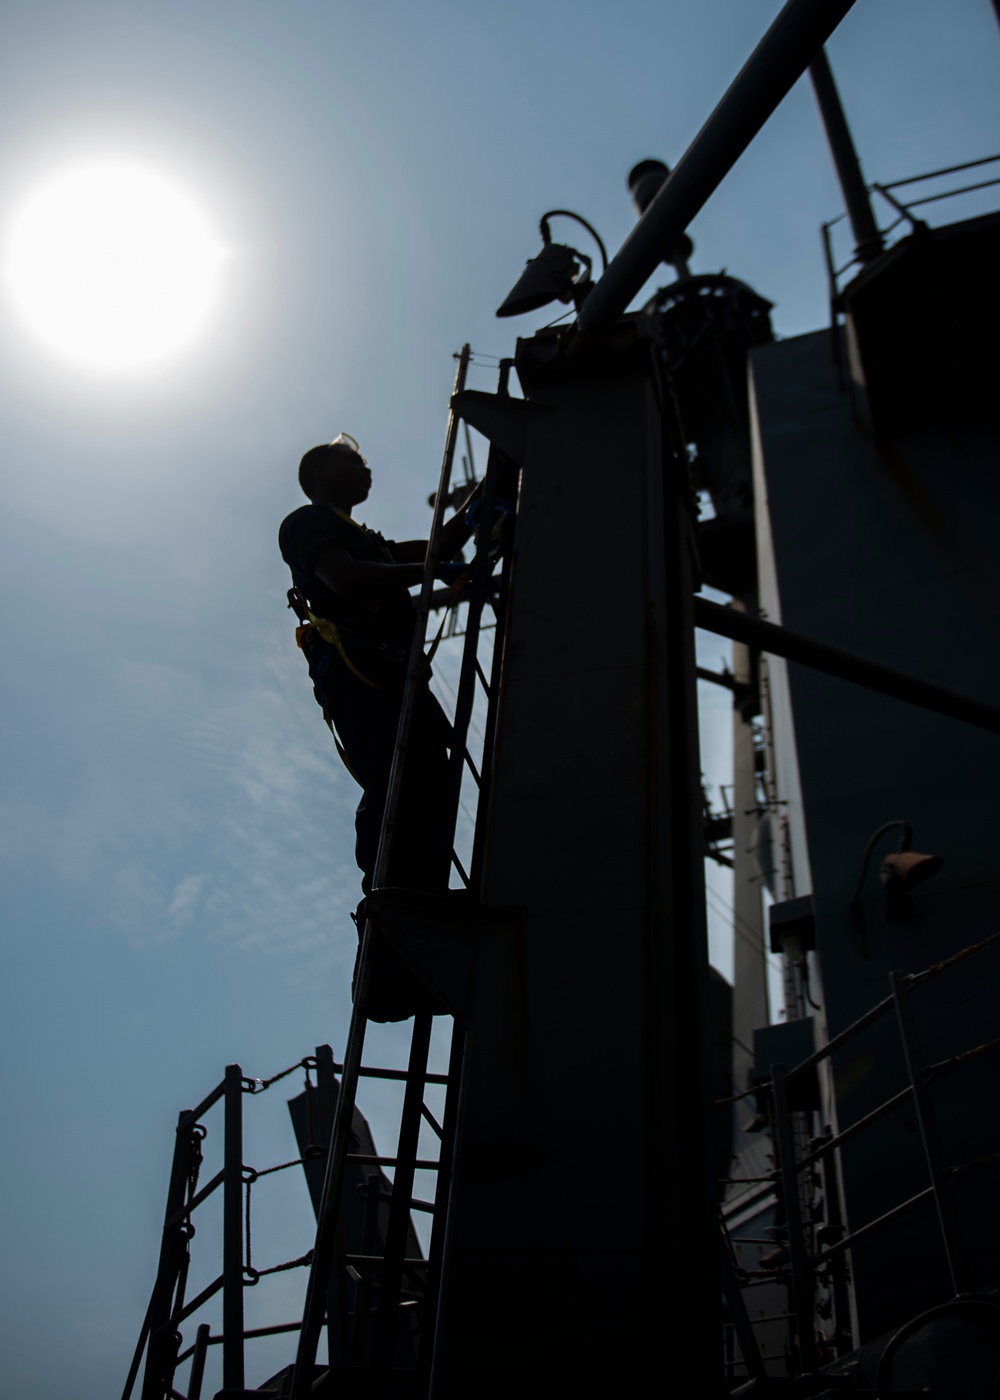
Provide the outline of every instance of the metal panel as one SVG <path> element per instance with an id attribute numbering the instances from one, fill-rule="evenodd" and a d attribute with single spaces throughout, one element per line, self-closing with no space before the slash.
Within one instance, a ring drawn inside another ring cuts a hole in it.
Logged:
<path id="1" fill-rule="evenodd" d="M 707 988 L 689 571 L 687 483 L 665 450 L 654 367 L 640 321 L 628 321 L 598 360 L 565 359 L 551 334 L 519 345 L 517 369 L 527 397 L 551 409 L 528 418 L 482 897 L 486 906 L 521 910 L 519 929 L 489 935 L 493 972 L 479 977 L 470 1023 L 461 1142 L 453 1190 L 433 1393 L 441 1397 L 555 1393 L 637 1380 L 681 1350 L 702 1375 L 716 1375 L 718 1262 L 703 1243 L 713 1233 L 706 1050 Z M 593 587 L 576 583 L 584 555 L 592 562 Z"/>
<path id="2" fill-rule="evenodd" d="M 1000 484 L 996 476 L 1000 430 L 983 418 L 922 430 L 877 446 L 854 419 L 850 395 L 839 385 L 826 332 L 759 348 L 751 353 L 756 442 L 755 467 L 762 602 L 770 621 L 990 704 L 1000 691 L 996 641 L 1000 624 Z M 808 860 L 812 864 L 823 1011 L 833 1036 L 881 998 L 889 971 L 925 967 L 996 930 L 996 792 L 1000 777 L 1000 740 L 961 723 L 797 665 L 770 662 L 774 749 L 784 767 L 779 784 L 791 825 L 797 895 L 808 893 Z M 939 1299 L 946 1280 L 937 1251 L 926 1246 L 927 1213 L 893 1225 L 891 1238 L 857 1248 L 854 1262 L 862 1340 L 877 1335 Z M 844 1185 L 850 1227 L 855 1230 L 905 1194 L 926 1188 L 926 1175 L 910 1149 L 918 1123 L 902 1109 L 844 1151 Z M 860 893 L 861 939 L 851 907 L 867 839 L 882 823 L 896 817 L 913 824 L 915 848 L 944 857 L 943 872 L 916 892 L 908 915 L 889 919 L 875 859 Z M 835 1057 L 838 1127 L 845 1128 L 902 1086 L 907 1071 L 888 1027 L 873 1027 L 862 1044 Z M 977 974 L 962 967 L 946 997 L 921 1015 L 921 1037 L 928 1059 L 943 1058 L 977 1034 L 984 1042 L 997 1033 L 993 1011 L 977 993 Z M 982 1079 L 955 1080 L 942 1111 L 942 1131 L 952 1162 L 974 1157 L 990 1147 Z M 996 1277 L 991 1243 L 1000 1222 L 994 1186 L 983 1173 L 964 1181 L 958 1208 L 967 1234 L 974 1285 Z"/>

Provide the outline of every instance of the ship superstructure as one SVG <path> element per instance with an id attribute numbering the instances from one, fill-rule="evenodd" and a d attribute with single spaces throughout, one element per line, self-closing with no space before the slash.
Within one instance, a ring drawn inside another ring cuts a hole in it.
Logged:
<path id="1" fill-rule="evenodd" d="M 428 619 L 456 601 L 434 585 L 435 550 L 464 424 L 489 442 L 480 528 L 459 617 L 449 802 L 474 792 L 474 834 L 449 890 L 415 893 L 374 880 L 343 1061 L 322 1046 L 302 1063 L 315 1077 L 292 1112 L 318 1218 L 312 1251 L 273 1270 L 308 1269 L 306 1296 L 294 1362 L 250 1393 L 435 1398 L 604 1393 L 645 1381 L 707 1395 L 931 1394 L 939 1400 L 989 1396 L 1000 1365 L 1000 1262 L 995 1183 L 1000 1130 L 991 1092 L 1000 1022 L 990 984 L 1000 958 L 994 795 L 1000 775 L 997 325 L 1000 215 L 929 228 L 918 213 L 920 184 L 865 185 L 822 46 L 850 4 L 791 0 L 675 170 L 647 160 L 630 177 L 640 221 L 600 279 L 542 223 L 543 250 L 504 304 L 505 315 L 558 297 L 576 302 L 577 322 L 521 339 L 490 394 L 467 388 L 468 347 L 459 358 L 379 863 L 386 872 Z M 208 1350 L 219 1347 L 226 1395 L 247 1391 L 242 1291 L 263 1275 L 250 1264 L 250 1177 L 242 1156 L 242 1099 L 259 1086 L 231 1065 L 221 1086 L 179 1124 L 160 1269 L 129 1387 L 142 1370 L 142 1400 L 200 1400 Z M 845 198 L 855 251 L 847 269 L 830 265 L 831 325 L 810 335 L 775 341 L 765 298 L 729 274 L 692 274 L 685 228 L 785 93 L 808 67 Z M 727 813 L 706 812 L 698 749 L 696 626 L 734 642 L 732 670 L 710 677 L 733 694 L 734 790 Z M 430 998 L 413 1018 L 409 1064 L 374 1068 L 364 1055 L 369 996 L 385 960 L 406 966 Z M 739 932 L 732 990 L 708 969 L 703 872 L 705 853 L 732 862 Z M 222 1272 L 193 1300 L 185 1296 L 192 1216 L 216 1189 L 225 1200 Z M 405 1085 L 398 1144 L 379 1152 L 359 1111 L 359 1084 L 381 1076 Z M 225 1164 L 208 1185 L 197 1185 L 205 1114 L 224 1105 Z M 785 1020 L 767 1024 L 766 950 L 784 965 Z M 435 1016 L 453 1035 L 448 1074 L 427 1072 Z M 662 259 L 677 275 L 639 311 L 624 309 Z M 218 1294 L 222 1327 L 178 1340 Z M 414 1210 L 432 1218 L 426 1259 L 411 1224 Z M 436 1174 L 431 1199 L 416 1197 L 416 1173 Z"/>

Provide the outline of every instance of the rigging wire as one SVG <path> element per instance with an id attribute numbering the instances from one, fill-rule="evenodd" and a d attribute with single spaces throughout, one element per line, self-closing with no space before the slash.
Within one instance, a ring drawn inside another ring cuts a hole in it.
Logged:
<path id="1" fill-rule="evenodd" d="M 766 948 L 758 939 L 745 931 L 739 925 L 744 923 L 749 930 L 751 927 L 724 898 L 710 886 L 706 886 L 706 904 L 710 903 L 714 899 L 717 905 L 711 911 L 731 925 L 733 934 L 756 951 L 763 951 L 766 962 L 777 972 L 783 972 L 782 965 Z"/>

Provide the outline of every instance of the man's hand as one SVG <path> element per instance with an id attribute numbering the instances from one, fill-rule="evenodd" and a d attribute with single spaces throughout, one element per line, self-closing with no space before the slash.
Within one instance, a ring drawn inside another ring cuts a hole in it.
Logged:
<path id="1" fill-rule="evenodd" d="M 471 572 L 471 565 L 462 561 L 445 561 L 438 564 L 436 570 L 436 577 L 445 584 L 452 585 Z"/>
<path id="2" fill-rule="evenodd" d="M 451 558 L 461 549 L 472 533 L 472 528 L 466 520 L 466 514 L 472 504 L 481 498 L 484 487 L 484 481 L 479 481 L 469 492 L 458 508 L 457 513 L 441 528 L 440 537 L 439 552 L 442 558 Z"/>

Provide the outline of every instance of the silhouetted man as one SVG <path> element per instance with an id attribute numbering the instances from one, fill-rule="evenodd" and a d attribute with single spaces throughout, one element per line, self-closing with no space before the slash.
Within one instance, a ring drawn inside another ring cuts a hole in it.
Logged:
<path id="1" fill-rule="evenodd" d="M 333 724 L 350 770 L 364 790 L 356 815 L 356 857 L 366 895 L 371 889 L 415 617 L 409 588 L 422 580 L 427 541 L 392 542 L 353 520 L 352 509 L 368 497 L 373 476 L 354 440 L 343 434 L 332 443 L 311 448 L 300 461 L 299 482 L 310 503 L 289 514 L 279 529 L 279 545 L 296 587 L 322 625 L 310 627 L 303 643 L 316 698 Z M 424 679 L 417 688 L 409 748 L 387 883 L 421 889 L 443 889 L 448 882 L 450 849 L 442 805 L 450 726 Z M 471 534 L 460 511 L 441 530 L 441 558 L 451 559 Z M 439 575 L 451 582 L 461 565 L 442 565 Z"/>

